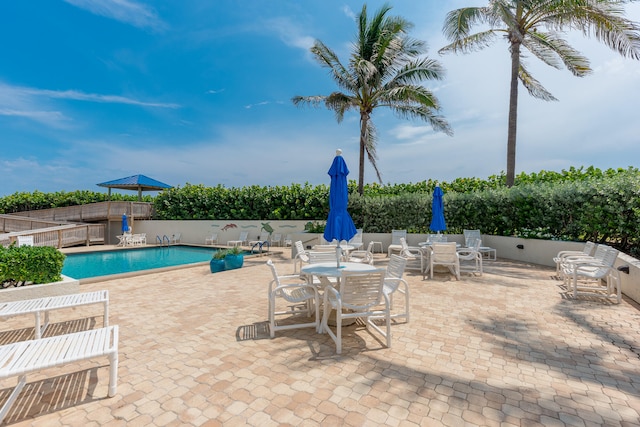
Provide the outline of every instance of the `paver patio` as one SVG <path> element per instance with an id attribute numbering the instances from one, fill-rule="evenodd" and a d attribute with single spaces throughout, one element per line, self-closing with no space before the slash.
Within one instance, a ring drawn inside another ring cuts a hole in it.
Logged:
<path id="1" fill-rule="evenodd" d="M 626 299 L 619 305 L 598 299 L 581 298 L 573 301 L 554 277 L 555 269 L 501 260 L 486 263 L 483 277 L 463 276 L 461 282 L 442 274 L 429 281 L 411 272 L 406 274 L 411 290 L 411 321 L 392 326 L 392 348 L 386 348 L 360 324 L 344 328 L 343 355 L 336 356 L 333 341 L 310 328 L 278 332 L 275 339 L 268 339 L 266 288 L 271 275 L 263 259 L 246 261 L 242 269 L 213 274 L 204 266 L 85 284 L 82 291 L 110 290 L 110 323 L 120 325 L 120 359 L 118 392 L 114 398 L 107 398 L 108 360 L 78 363 L 29 376 L 25 388 L 4 421 L 9 425 L 53 426 L 240 425 L 263 426 L 277 425 L 504 426 L 640 426 L 640 310 Z M 94 306 L 53 312 L 46 336 L 102 325 L 101 312 Z M 33 319 L 22 316 L 1 323 L 0 344 L 33 337 Z M 293 265 L 287 257 L 272 256 L 281 274 L 293 272 Z M 5 381 L 0 392 L 0 403 L 5 401 L 14 382 Z M 385 258 L 378 254 L 376 260 L 383 266 Z"/>

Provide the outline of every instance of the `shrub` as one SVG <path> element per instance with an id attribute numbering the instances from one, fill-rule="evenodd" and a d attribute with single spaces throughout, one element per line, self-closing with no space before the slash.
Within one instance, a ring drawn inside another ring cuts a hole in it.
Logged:
<path id="1" fill-rule="evenodd" d="M 31 246 L 24 246 L 18 247 L 14 245 L 7 248 L 0 247 L 0 282 L 4 288 L 14 286 L 33 285 L 60 281 L 65 255 L 55 248 L 46 246 L 41 247 Z"/>

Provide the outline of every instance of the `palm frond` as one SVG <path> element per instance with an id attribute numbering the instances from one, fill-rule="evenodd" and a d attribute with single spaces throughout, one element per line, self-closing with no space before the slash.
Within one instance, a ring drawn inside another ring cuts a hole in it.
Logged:
<path id="1" fill-rule="evenodd" d="M 522 44 L 538 58 L 547 64 L 555 68 L 560 69 L 560 60 L 572 74 L 580 77 L 588 74 L 592 71 L 588 59 L 575 49 L 570 46 L 565 40 L 558 37 L 553 33 L 531 32 Z"/>
<path id="2" fill-rule="evenodd" d="M 340 92 L 334 92 L 328 96 L 324 100 L 325 106 L 329 109 L 334 111 L 336 118 L 338 123 L 342 122 L 345 112 L 351 109 L 356 109 L 359 104 L 353 97 Z"/>
<path id="3" fill-rule="evenodd" d="M 317 61 L 322 66 L 329 69 L 334 80 L 342 89 L 351 92 L 357 87 L 357 83 L 347 68 L 344 67 L 335 53 L 320 41 L 316 40 L 310 50 Z"/>
<path id="4" fill-rule="evenodd" d="M 496 32 L 502 30 L 489 29 L 463 38 L 457 39 L 453 42 L 441 48 L 438 52 L 439 54 L 443 54 L 451 52 L 465 54 L 481 50 L 491 45 L 496 40 Z"/>
<path id="5" fill-rule="evenodd" d="M 441 63 L 433 59 L 426 57 L 416 61 L 405 63 L 395 74 L 389 81 L 386 86 L 391 87 L 406 84 L 412 84 L 427 80 L 442 80 L 445 76 L 446 71 L 445 70 Z"/>
<path id="6" fill-rule="evenodd" d="M 557 99 L 540 84 L 526 69 L 521 62 L 519 70 L 519 79 L 528 91 L 530 95 L 536 98 L 547 101 L 557 101 Z"/>
<path id="7" fill-rule="evenodd" d="M 399 105 L 389 106 L 398 117 L 403 118 L 418 119 L 427 122 L 436 131 L 442 132 L 449 136 L 453 136 L 454 133 L 452 128 L 443 116 L 436 114 L 436 110 L 417 105 Z"/>
<path id="8" fill-rule="evenodd" d="M 377 135 L 377 131 L 372 121 L 368 119 L 367 126 L 367 137 L 365 141 L 365 150 L 367 157 L 375 172 L 378 180 L 382 185 L 382 177 L 377 165 L 377 143 L 378 139 Z"/>

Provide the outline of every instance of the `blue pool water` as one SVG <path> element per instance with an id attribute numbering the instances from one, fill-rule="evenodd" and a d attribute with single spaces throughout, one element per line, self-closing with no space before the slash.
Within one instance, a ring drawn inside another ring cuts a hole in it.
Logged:
<path id="1" fill-rule="evenodd" d="M 62 274 L 76 279 L 80 279 L 139 271 L 209 261 L 216 249 L 185 246 L 172 246 L 168 247 L 157 247 L 123 250 L 107 251 L 73 254 L 68 254 L 65 259 Z"/>

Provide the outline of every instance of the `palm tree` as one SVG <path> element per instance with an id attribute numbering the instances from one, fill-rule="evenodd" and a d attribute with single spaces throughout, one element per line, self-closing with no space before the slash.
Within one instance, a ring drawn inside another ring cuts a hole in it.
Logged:
<path id="1" fill-rule="evenodd" d="M 490 0 L 488 6 L 461 8 L 448 13 L 442 30 L 451 43 L 441 49 L 438 53 L 457 52 L 467 53 L 485 48 L 495 41 L 498 34 L 503 34 L 508 44 L 511 57 L 511 74 L 508 129 L 506 185 L 510 187 L 514 185 L 515 173 L 518 79 L 533 97 L 545 100 L 557 100 L 526 69 L 522 60 L 522 47 L 548 65 L 558 69 L 563 65 L 576 76 L 581 77 L 592 72 L 588 59 L 570 46 L 560 35 L 563 30 L 578 30 L 587 36 L 592 35 L 624 57 L 640 60 L 640 38 L 637 24 L 625 18 L 621 0 Z M 471 35 L 471 26 L 483 25 L 489 28 Z"/>
<path id="2" fill-rule="evenodd" d="M 366 153 L 376 173 L 378 180 L 382 183 L 381 175 L 376 164 L 376 131 L 371 119 L 373 109 L 380 107 L 388 107 L 402 118 L 416 118 L 429 122 L 434 129 L 451 135 L 452 131 L 445 119 L 437 114 L 440 109 L 439 102 L 432 92 L 418 84 L 423 80 L 443 78 L 444 70 L 438 62 L 423 56 L 426 52 L 425 43 L 408 37 L 407 32 L 413 25 L 401 17 L 386 17 L 391 7 L 384 4 L 369 21 L 365 4 L 357 18 L 358 30 L 358 37 L 353 46 L 348 66 L 342 64 L 335 53 L 320 41 L 316 40 L 310 51 L 318 62 L 329 70 L 331 75 L 343 92 L 336 91 L 327 96 L 296 96 L 292 100 L 296 106 L 308 104 L 318 107 L 322 102 L 329 109 L 334 111 L 338 124 L 343 120 L 345 112 L 356 109 L 360 114 L 360 138 L 358 192 L 362 195 L 364 186 L 364 157 Z"/>

